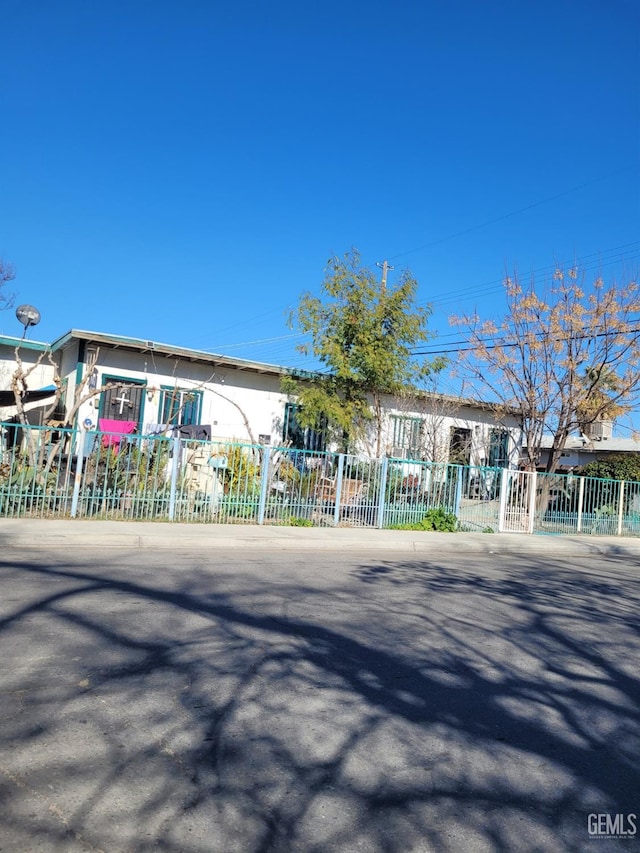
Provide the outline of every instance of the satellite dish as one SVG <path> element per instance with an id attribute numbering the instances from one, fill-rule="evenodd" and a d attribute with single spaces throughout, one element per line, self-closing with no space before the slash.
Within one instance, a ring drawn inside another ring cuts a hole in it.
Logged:
<path id="1" fill-rule="evenodd" d="M 16 316 L 20 323 L 22 323 L 25 328 L 23 334 L 24 337 L 28 328 L 36 325 L 40 322 L 41 316 L 37 308 L 31 305 L 23 304 L 16 309 Z"/>

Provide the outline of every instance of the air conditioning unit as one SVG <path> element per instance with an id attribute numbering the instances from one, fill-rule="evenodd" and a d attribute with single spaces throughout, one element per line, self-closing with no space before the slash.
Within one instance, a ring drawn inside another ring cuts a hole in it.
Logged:
<path id="1" fill-rule="evenodd" d="M 599 420 L 587 425 L 585 432 L 589 438 L 597 440 L 605 440 L 612 437 L 613 425 L 613 420 Z"/>
<path id="2" fill-rule="evenodd" d="M 391 448 L 390 457 L 394 459 L 405 459 L 409 458 L 408 449 L 400 446 L 395 446 Z"/>
<path id="3" fill-rule="evenodd" d="M 394 459 L 414 461 L 419 461 L 424 459 L 424 451 L 414 448 L 409 448 L 397 446 L 393 446 L 388 454 L 389 457 Z"/>

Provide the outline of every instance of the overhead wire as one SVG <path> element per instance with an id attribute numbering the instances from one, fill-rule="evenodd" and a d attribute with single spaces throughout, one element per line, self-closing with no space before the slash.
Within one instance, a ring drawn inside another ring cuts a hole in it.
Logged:
<path id="1" fill-rule="evenodd" d="M 590 253 L 581 257 L 546 265 L 538 270 L 538 274 L 544 274 L 571 264 L 580 266 L 583 271 L 589 272 L 600 267 L 640 258 L 640 254 L 624 255 L 611 255 L 629 247 L 640 247 L 640 239 L 598 252 Z M 289 346 L 270 346 L 274 344 L 280 344 L 284 341 L 291 341 L 304 338 L 306 333 L 294 333 L 290 334 L 227 344 L 218 346 L 217 351 L 261 344 L 270 344 L 262 351 L 268 352 L 270 359 L 280 354 L 286 355 L 291 351 Z M 461 295 L 470 291 L 478 297 L 487 296 L 494 292 L 500 292 L 504 285 L 504 279 L 500 278 L 478 285 L 462 288 L 457 291 L 450 291 L 446 297 L 437 298 L 428 303 L 435 307 L 458 301 Z M 451 337 L 460 333 L 454 332 L 446 335 L 438 335 L 437 338 Z M 590 265 L 585 265 L 590 259 L 594 259 Z"/>
<path id="2" fill-rule="evenodd" d="M 415 248 L 390 256 L 388 260 L 394 260 L 491 225 L 555 200 L 594 184 L 613 174 L 626 171 L 632 167 L 626 166 L 606 175 L 596 178 L 481 223 L 457 231 Z M 619 253 L 623 250 L 639 246 L 640 241 L 632 241 L 612 248 L 587 254 L 577 259 L 546 265 L 537 270 L 537 274 L 544 274 L 570 263 L 580 265 L 584 271 L 588 271 L 624 261 L 636 260 L 639 255 L 628 257 L 619 254 L 612 256 L 612 253 Z M 478 297 L 487 297 L 502 290 L 504 278 L 499 278 L 477 285 L 471 285 L 451 291 L 444 295 L 417 305 L 427 305 L 437 308 L 465 299 L 470 295 Z M 217 346 L 217 350 L 268 344 L 266 348 L 270 358 L 275 358 L 281 354 L 285 355 L 290 352 L 290 347 L 272 346 L 286 340 L 293 340 L 297 337 L 303 337 L 298 332 L 291 335 L 284 335 Z M 280 309 L 272 309 L 261 313 L 249 321 L 242 321 L 226 328 L 246 327 L 263 318 L 277 313 Z M 584 266 L 590 259 L 594 259 L 591 266 Z"/>
<path id="3" fill-rule="evenodd" d="M 542 275 L 570 265 L 577 265 L 582 270 L 588 272 L 601 266 L 608 266 L 612 264 L 637 259 L 637 255 L 630 256 L 621 253 L 620 250 L 633 247 L 640 247 L 640 239 L 604 250 L 592 253 L 567 261 L 561 261 L 538 268 L 534 273 Z M 465 298 L 465 294 L 478 295 L 487 295 L 491 292 L 497 292 L 503 287 L 504 277 L 497 279 L 493 279 L 478 285 L 472 285 L 448 292 L 445 296 L 435 298 L 420 304 L 433 306 L 456 301 L 460 298 Z M 614 252 L 620 253 L 614 257 L 607 257 Z M 582 265 L 586 263 L 591 263 L 589 267 Z"/>
<path id="4" fill-rule="evenodd" d="M 478 339 L 476 344 L 470 344 L 469 340 L 464 340 L 460 342 L 462 346 L 438 350 L 413 350 L 410 355 L 437 355 L 469 351 L 475 351 L 480 344 L 486 349 L 496 349 L 508 347 L 514 347 L 522 345 L 521 341 L 496 341 L 495 337 L 483 339 Z M 640 328 L 633 328 L 625 331 L 605 332 L 590 334 L 577 335 L 573 336 L 573 340 L 581 340 L 592 339 L 610 336 L 613 334 L 619 335 L 640 334 Z M 542 340 L 545 336 L 546 332 L 539 332 L 533 336 Z M 560 336 L 549 339 L 558 342 L 565 339 Z"/>
<path id="5" fill-rule="evenodd" d="M 283 335 L 267 338 L 253 340 L 230 344 L 223 344 L 217 345 L 221 348 L 226 349 L 236 348 L 238 347 L 265 343 L 278 342 L 283 340 L 303 337 L 305 333 L 293 333 L 291 334 Z"/>
<path id="6" fill-rule="evenodd" d="M 559 199 L 618 174 L 637 168 L 636 164 L 628 164 L 558 193 L 483 222 L 449 234 L 408 250 L 390 256 L 386 259 L 391 261 L 440 244 L 457 237 L 465 235 L 533 209 Z"/>
<path id="7" fill-rule="evenodd" d="M 601 252 L 590 253 L 577 259 L 573 259 L 570 263 L 579 265 L 583 271 L 588 272 L 598 268 L 620 262 L 622 260 L 635 260 L 639 255 L 626 256 L 602 257 L 625 248 L 636 246 L 640 246 L 640 241 L 632 241 Z M 468 342 L 466 339 L 448 342 L 447 348 L 437 348 L 436 342 L 427 350 L 413 350 L 412 355 L 436 355 L 467 351 L 474 347 L 465 347 Z M 543 267 L 540 272 L 550 272 L 568 265 L 569 262 L 565 261 Z M 437 335 L 434 342 L 440 338 L 460 336 L 460 332 L 453 332 L 446 335 Z M 597 257 L 597 261 L 593 261 L 591 266 L 584 266 L 584 261 Z M 497 290 L 502 290 L 504 286 L 504 279 L 499 279 Z M 475 289 L 476 295 L 484 295 L 481 290 Z M 440 300 L 443 304 L 449 301 L 457 301 L 452 299 Z M 486 339 L 487 343 L 493 339 Z"/>
<path id="8" fill-rule="evenodd" d="M 388 260 L 395 260 L 492 225 L 564 197 L 601 181 L 614 175 L 628 171 L 636 166 L 628 164 L 615 170 L 526 205 L 480 223 L 456 231 L 408 250 L 389 256 Z M 472 285 L 449 292 L 444 296 L 419 304 L 440 307 L 465 298 L 465 294 L 471 294 L 478 297 L 488 296 L 501 290 L 503 279 L 497 279 L 478 285 Z M 261 344 L 277 343 L 288 338 L 288 336 L 278 336 L 276 337 L 216 346 L 216 350 L 236 348 Z M 610 249 L 583 256 L 582 261 L 598 256 L 600 265 L 606 262 L 612 263 L 622 259 L 611 260 L 603 257 L 612 252 L 638 245 L 640 241 L 635 241 Z M 257 321 L 278 312 L 281 309 L 271 309 L 257 315 L 249 320 L 244 320 L 230 326 L 226 326 L 226 330 L 242 327 L 247 328 Z M 270 350 L 272 358 L 287 351 L 279 348 Z M 554 268 L 558 264 L 543 266 L 538 272 L 543 273 Z"/>

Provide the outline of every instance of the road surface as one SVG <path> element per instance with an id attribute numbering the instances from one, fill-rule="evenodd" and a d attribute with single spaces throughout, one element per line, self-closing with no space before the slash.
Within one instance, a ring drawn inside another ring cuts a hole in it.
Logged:
<path id="1" fill-rule="evenodd" d="M 639 851 L 640 833 L 631 834 L 630 814 L 640 815 L 640 561 L 628 558 L 456 554 L 454 538 L 445 555 L 253 551 L 219 549 L 207 552 L 112 549 L 4 549 L 0 565 L 0 738 L 0 850 L 126 853 L 266 853 L 270 851 L 406 853 L 410 851 Z M 615 826 L 619 837 L 605 840 L 591 815 L 623 815 Z"/>

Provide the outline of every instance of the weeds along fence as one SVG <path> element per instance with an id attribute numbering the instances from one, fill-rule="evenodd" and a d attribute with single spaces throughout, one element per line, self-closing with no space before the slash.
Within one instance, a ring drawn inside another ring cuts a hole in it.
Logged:
<path id="1" fill-rule="evenodd" d="M 523 472 L 399 459 L 372 459 L 361 456 L 238 443 L 190 440 L 162 435 L 132 435 L 1 423 L 0 517 L 80 518 L 330 526 L 400 527 L 419 523 L 432 508 L 456 515 L 460 530 L 640 535 L 640 484 L 553 475 L 527 475 Z"/>

